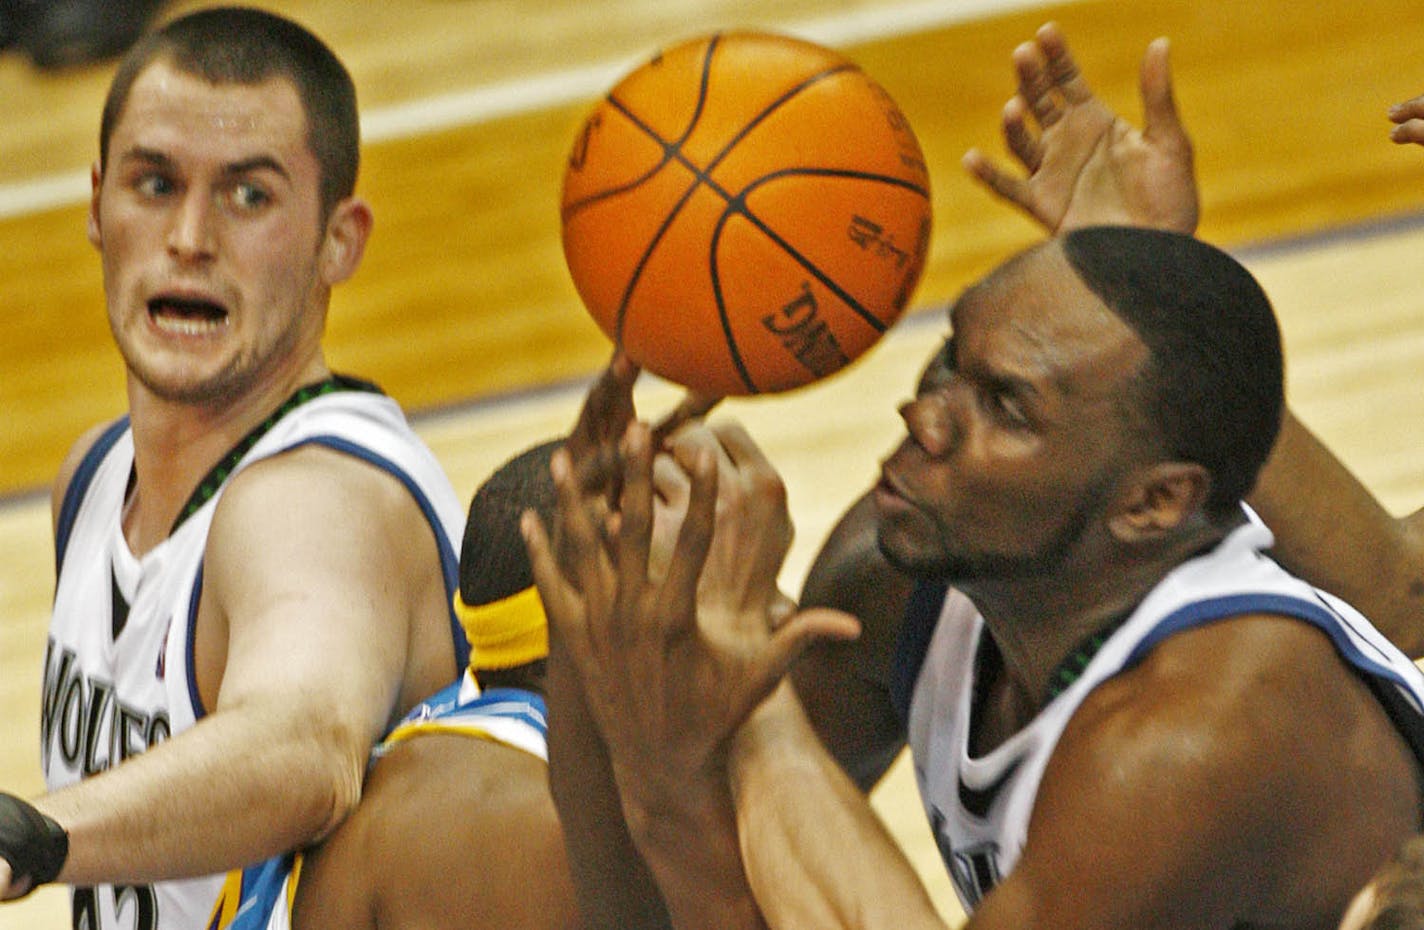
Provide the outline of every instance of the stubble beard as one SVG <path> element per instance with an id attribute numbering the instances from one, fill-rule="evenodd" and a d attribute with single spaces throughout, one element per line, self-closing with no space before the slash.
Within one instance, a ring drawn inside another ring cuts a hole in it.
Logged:
<path id="1" fill-rule="evenodd" d="M 1007 553 L 964 551 L 962 535 L 953 532 L 937 514 L 926 514 L 935 526 L 934 536 L 938 544 L 930 554 L 918 554 L 899 550 L 888 544 L 883 531 L 877 531 L 877 546 L 884 557 L 899 571 L 923 581 L 947 582 L 955 586 L 971 585 L 976 582 L 1002 582 L 1017 579 L 1043 578 L 1062 568 L 1099 515 L 1110 484 L 1108 475 L 1098 475 L 1086 489 L 1074 510 L 1054 534 L 1037 548 L 1029 552 Z"/>
<path id="2" fill-rule="evenodd" d="M 127 370 L 151 395 L 166 403 L 196 407 L 220 406 L 248 393 L 280 367 L 280 362 L 290 357 L 298 343 L 301 324 L 299 317 L 294 317 L 271 345 L 244 348 L 211 374 L 200 375 L 189 369 L 170 374 L 148 364 L 140 353 L 129 348 L 120 340 L 120 351 L 124 358 Z"/>

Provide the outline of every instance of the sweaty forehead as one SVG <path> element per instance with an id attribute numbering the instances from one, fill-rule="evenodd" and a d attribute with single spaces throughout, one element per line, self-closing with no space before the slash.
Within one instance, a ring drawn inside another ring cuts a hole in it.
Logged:
<path id="1" fill-rule="evenodd" d="M 951 310 L 951 323 L 957 346 L 972 346 L 972 354 L 993 366 L 1006 366 L 1021 378 L 1049 379 L 1068 389 L 1081 377 L 1100 378 L 1112 371 L 1135 370 L 1149 352 L 1135 332 L 1083 283 L 1055 243 L 1049 243 L 1011 259 L 965 293 Z"/>

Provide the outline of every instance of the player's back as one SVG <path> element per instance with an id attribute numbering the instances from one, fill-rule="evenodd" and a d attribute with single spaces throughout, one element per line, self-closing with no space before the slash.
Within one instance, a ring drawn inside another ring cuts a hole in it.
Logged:
<path id="1" fill-rule="evenodd" d="M 501 930 L 572 930 L 578 926 L 578 913 L 557 816 L 548 790 L 545 760 L 525 749 L 465 732 L 426 731 L 415 737 L 394 742 L 370 772 L 358 811 L 325 843 L 305 857 L 292 918 L 295 930 L 411 930 L 438 927 Z"/>

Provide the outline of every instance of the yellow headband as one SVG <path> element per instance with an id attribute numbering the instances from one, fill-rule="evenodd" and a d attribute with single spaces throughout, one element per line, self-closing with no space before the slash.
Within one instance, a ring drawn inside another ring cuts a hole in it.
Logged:
<path id="1" fill-rule="evenodd" d="M 466 604 L 458 590 L 454 596 L 454 610 L 464 629 L 471 648 L 470 665 L 472 669 L 498 670 L 510 668 L 547 657 L 548 651 L 547 618 L 536 587 L 531 586 L 519 592 L 499 600 L 473 607 Z"/>

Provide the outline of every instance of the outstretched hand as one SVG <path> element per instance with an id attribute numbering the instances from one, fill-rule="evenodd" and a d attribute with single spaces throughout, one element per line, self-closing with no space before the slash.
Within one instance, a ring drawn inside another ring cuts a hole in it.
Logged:
<path id="1" fill-rule="evenodd" d="M 731 736 L 812 638 L 853 636 L 859 630 L 853 618 L 824 612 L 794 616 L 773 630 L 772 618 L 781 600 L 775 581 L 791 537 L 781 482 L 743 432 L 724 428 L 720 435 L 705 426 L 689 427 L 673 443 L 674 456 L 689 478 L 687 507 L 664 578 L 655 578 L 649 567 L 654 521 L 654 449 L 647 425 L 633 424 L 624 439 L 621 505 L 604 534 L 574 478 L 567 453 L 557 453 L 552 467 L 560 501 L 556 526 L 564 542 L 556 556 L 545 527 L 531 514 L 523 525 L 537 582 L 551 622 L 579 672 L 588 706 L 607 744 L 620 792 L 653 807 L 688 778 L 705 778 L 720 768 Z"/>
<path id="2" fill-rule="evenodd" d="M 1021 176 L 999 167 L 978 149 L 969 150 L 962 161 L 967 170 L 993 193 L 1022 210 L 1052 233 L 1095 224 L 1139 225 L 1193 234 L 1200 214 L 1191 142 L 1180 120 L 1173 97 L 1167 41 L 1159 38 L 1149 45 L 1140 71 L 1140 88 L 1144 109 L 1144 127 L 1139 130 L 1117 115 L 1095 95 L 1076 64 L 1057 25 L 1042 25 L 1034 39 L 1015 48 L 1013 58 L 1018 77 L 1018 93 L 1004 106 L 1003 133 L 1009 151 L 1028 174 Z"/>

